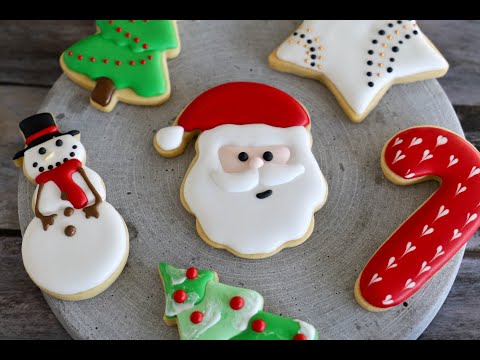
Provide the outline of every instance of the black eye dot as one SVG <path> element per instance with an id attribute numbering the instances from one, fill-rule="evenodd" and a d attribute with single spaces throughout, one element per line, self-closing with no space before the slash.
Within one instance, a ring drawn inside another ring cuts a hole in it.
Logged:
<path id="1" fill-rule="evenodd" d="M 63 145 L 63 141 L 59 139 L 57 141 L 56 139 L 55 145 L 59 147 Z"/>
<path id="2" fill-rule="evenodd" d="M 44 167 L 40 167 L 39 170 L 41 172 L 45 171 L 44 170 Z"/>
<path id="3" fill-rule="evenodd" d="M 61 165 L 60 161 L 59 163 L 58 161 L 56 164 L 57 167 Z"/>
<path id="4" fill-rule="evenodd" d="M 54 169 L 53 168 L 53 165 L 49 165 L 48 168 L 50 170 Z"/>
<path id="5" fill-rule="evenodd" d="M 43 147 L 42 147 L 38 150 L 39 154 L 41 154 L 42 155 L 46 153 L 46 149 Z"/>
<path id="6" fill-rule="evenodd" d="M 74 157 L 75 155 L 74 151 L 73 153 L 72 151 L 70 154 L 70 157 Z"/>
<path id="7" fill-rule="evenodd" d="M 77 149 L 77 145 L 73 145 L 72 147 L 73 149 Z"/>
<path id="8" fill-rule="evenodd" d="M 272 152 L 269 151 L 265 151 L 263 155 L 263 159 L 266 161 L 271 161 L 273 159 L 273 155 Z"/>
<path id="9" fill-rule="evenodd" d="M 63 160 L 64 162 L 68 161 L 68 158 L 64 158 Z"/>
<path id="10" fill-rule="evenodd" d="M 247 161 L 249 157 L 247 153 L 245 152 L 241 152 L 240 154 L 239 152 L 238 159 L 243 162 Z"/>
<path id="11" fill-rule="evenodd" d="M 34 161 L 33 166 L 35 169 L 38 165 L 38 163 L 36 162 L 35 163 Z"/>

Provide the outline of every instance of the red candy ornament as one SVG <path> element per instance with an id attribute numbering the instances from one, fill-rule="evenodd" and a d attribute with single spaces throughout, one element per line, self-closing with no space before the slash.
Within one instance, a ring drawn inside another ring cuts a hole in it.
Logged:
<path id="1" fill-rule="evenodd" d="M 264 320 L 260 319 L 257 319 L 253 321 L 251 325 L 253 331 L 258 332 L 263 332 L 266 328 L 266 324 Z"/>
<path id="2" fill-rule="evenodd" d="M 183 290 L 176 290 L 173 297 L 175 302 L 179 303 L 183 303 L 186 301 L 187 297 L 187 295 L 185 291 Z"/>
<path id="3" fill-rule="evenodd" d="M 197 278 L 198 274 L 198 270 L 196 268 L 192 267 L 186 270 L 186 277 L 191 280 Z"/>
<path id="4" fill-rule="evenodd" d="M 234 310 L 239 310 L 243 308 L 245 304 L 245 303 L 244 299 L 240 296 L 234 296 L 230 301 L 230 307 Z"/>

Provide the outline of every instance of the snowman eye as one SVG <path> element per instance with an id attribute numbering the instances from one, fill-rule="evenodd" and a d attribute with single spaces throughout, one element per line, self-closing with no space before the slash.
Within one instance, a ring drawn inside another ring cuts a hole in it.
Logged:
<path id="1" fill-rule="evenodd" d="M 247 153 L 245 152 L 241 152 L 240 154 L 239 152 L 238 159 L 243 162 L 247 161 L 249 157 Z"/>
<path id="2" fill-rule="evenodd" d="M 38 150 L 39 154 L 41 154 L 42 155 L 46 153 L 46 149 L 43 147 L 42 147 Z"/>
<path id="3" fill-rule="evenodd" d="M 35 169 L 38 165 L 38 163 L 36 162 L 35 163 L 34 161 L 33 166 Z"/>
<path id="4" fill-rule="evenodd" d="M 60 140 L 57 140 L 55 144 L 59 147 L 63 145 L 63 141 L 59 139 Z"/>
<path id="5" fill-rule="evenodd" d="M 273 159 L 273 155 L 272 152 L 269 151 L 265 151 L 263 155 L 263 159 L 266 161 L 271 161 Z"/>

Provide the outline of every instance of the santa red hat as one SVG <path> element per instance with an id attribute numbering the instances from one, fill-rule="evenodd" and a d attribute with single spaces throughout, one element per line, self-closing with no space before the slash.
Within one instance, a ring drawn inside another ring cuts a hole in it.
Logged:
<path id="1" fill-rule="evenodd" d="M 251 82 L 231 82 L 214 87 L 201 94 L 189 104 L 177 118 L 176 125 L 158 130 L 155 139 L 156 145 L 164 152 L 177 152 L 191 138 L 188 134 L 209 130 L 221 125 L 231 124 L 236 125 L 261 124 L 284 128 L 296 126 L 307 126 L 311 123 L 308 113 L 301 103 L 286 93 L 273 87 L 263 84 Z"/>

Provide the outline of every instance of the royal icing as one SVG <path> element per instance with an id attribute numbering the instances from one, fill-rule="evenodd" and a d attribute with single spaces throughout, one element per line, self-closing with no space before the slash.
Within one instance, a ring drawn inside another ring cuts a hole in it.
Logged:
<path id="1" fill-rule="evenodd" d="M 164 156 L 173 156 L 182 152 L 191 136 L 201 131 L 197 141 L 197 155 L 183 183 L 182 190 L 184 204 L 196 217 L 203 238 L 240 256 L 264 257 L 272 254 L 288 242 L 308 237 L 312 224 L 312 214 L 321 207 L 327 197 L 327 184 L 311 150 L 311 138 L 308 128 L 310 120 L 305 108 L 296 100 L 284 92 L 263 84 L 243 82 L 232 82 L 215 87 L 200 95 L 182 111 L 174 126 L 159 130 L 154 139 L 155 148 Z"/>
<path id="2" fill-rule="evenodd" d="M 358 279 L 359 303 L 365 302 L 371 307 L 387 309 L 403 302 L 413 295 L 449 261 L 477 230 L 480 225 L 480 153 L 463 138 L 445 129 L 427 126 L 422 126 L 401 131 L 387 143 L 382 154 L 384 171 L 388 174 L 393 173 L 395 183 L 411 184 L 430 179 L 439 179 L 441 184 L 438 190 L 389 237 L 368 262 Z"/>
<path id="3" fill-rule="evenodd" d="M 356 114 L 363 114 L 363 118 L 371 103 L 385 91 L 385 87 L 398 80 L 430 72 L 441 72 L 446 72 L 448 64 L 422 33 L 414 20 L 306 20 L 286 41 L 279 46 L 275 53 L 280 60 L 326 76 Z"/>
<path id="4" fill-rule="evenodd" d="M 198 276 L 194 278 L 189 278 L 185 275 L 187 270 L 177 269 L 165 263 L 160 263 L 159 268 L 160 274 L 163 280 L 165 290 L 166 306 L 170 303 L 175 302 L 175 292 L 180 291 L 196 295 L 194 305 L 177 313 L 175 318 L 165 314 L 167 319 L 175 319 L 179 329 L 180 339 L 185 340 L 192 340 L 265 339 L 290 340 L 299 334 L 304 334 L 306 338 L 313 340 L 318 338 L 316 330 L 310 325 L 301 321 L 286 318 L 262 311 L 264 303 L 262 296 L 256 292 L 251 290 L 225 285 L 215 281 L 215 272 L 206 270 L 198 270 Z M 182 283 L 174 284 L 175 280 L 169 276 L 174 273 L 177 279 L 179 272 L 183 272 L 185 279 Z"/>
<path id="5" fill-rule="evenodd" d="M 112 276 L 118 275 L 125 262 L 128 251 L 128 234 L 123 219 L 113 207 L 105 201 L 106 195 L 102 179 L 98 174 L 84 165 L 85 157 L 85 149 L 78 139 L 70 134 L 62 134 L 57 129 L 53 132 L 45 131 L 48 125 L 53 127 L 55 123 L 51 114 L 39 114 L 23 120 L 20 127 L 26 138 L 36 137 L 35 142 L 27 142 L 27 147 L 22 153 L 15 155 L 16 159 L 22 159 L 24 172 L 27 177 L 38 184 L 35 190 L 32 203 L 35 215 L 24 233 L 22 245 L 22 257 L 27 273 L 38 286 L 52 295 L 62 298 L 87 298 L 99 293 L 93 290 L 90 295 L 77 295 L 95 289 L 107 281 L 113 282 Z"/>

